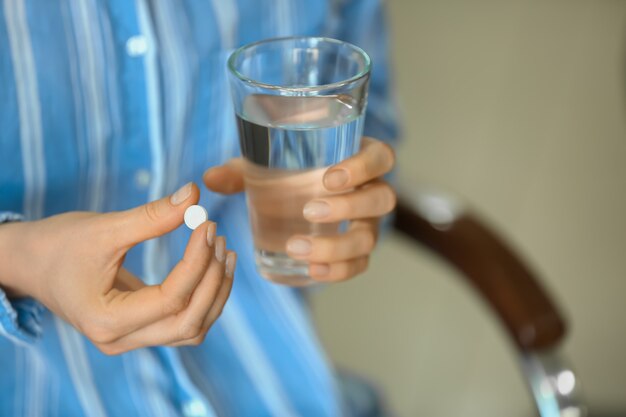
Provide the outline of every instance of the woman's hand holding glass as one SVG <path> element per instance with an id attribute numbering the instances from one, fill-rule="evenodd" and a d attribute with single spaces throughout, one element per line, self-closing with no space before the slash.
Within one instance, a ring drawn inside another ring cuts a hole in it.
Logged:
<path id="1" fill-rule="evenodd" d="M 325 188 L 329 191 L 344 193 L 310 201 L 304 206 L 303 215 L 308 221 L 315 223 L 329 223 L 347 220 L 351 221 L 348 232 L 329 236 L 309 236 L 299 235 L 291 237 L 287 243 L 287 252 L 293 258 L 309 262 L 309 275 L 316 280 L 322 282 L 333 282 L 346 280 L 362 272 L 367 268 L 369 257 L 377 242 L 379 219 L 394 209 L 396 202 L 395 192 L 389 184 L 383 180 L 382 176 L 391 171 L 395 162 L 394 152 L 390 146 L 376 139 L 363 137 L 361 152 L 329 168 L 325 173 L 323 179 Z M 204 183 L 210 190 L 226 194 L 241 192 L 244 188 L 243 163 L 242 159 L 234 159 L 224 165 L 207 170 L 204 175 Z"/>

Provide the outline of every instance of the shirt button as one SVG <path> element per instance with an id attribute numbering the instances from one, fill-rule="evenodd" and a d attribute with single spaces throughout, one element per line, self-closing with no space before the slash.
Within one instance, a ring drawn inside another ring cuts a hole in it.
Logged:
<path id="1" fill-rule="evenodd" d="M 147 188 L 150 184 L 151 178 L 151 176 L 150 172 L 144 169 L 139 169 L 141 170 L 136 171 L 134 181 L 135 179 L 135 183 L 138 188 L 143 189 Z"/>
<path id="2" fill-rule="evenodd" d="M 126 50 L 129 55 L 134 57 L 143 55 L 147 52 L 148 48 L 148 43 L 145 36 L 141 35 L 137 35 L 129 38 L 126 43 Z"/>

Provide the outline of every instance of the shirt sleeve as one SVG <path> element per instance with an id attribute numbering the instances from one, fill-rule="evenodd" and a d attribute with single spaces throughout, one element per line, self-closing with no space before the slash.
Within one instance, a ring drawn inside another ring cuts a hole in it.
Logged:
<path id="1" fill-rule="evenodd" d="M 9 298 L 4 291 L 0 288 L 0 336 L 3 336 L 19 344 L 25 344 L 32 343 L 38 339 L 41 335 L 41 319 L 44 309 L 40 303 L 33 299 L 28 297 L 20 298 Z M 4 212 L 0 211 L 0 224 L 15 221 L 20 221 L 23 219 L 21 215 L 11 212 Z"/>
<path id="2" fill-rule="evenodd" d="M 386 142 L 393 146 L 397 141 L 399 133 L 398 107 L 394 91 L 391 67 L 389 34 L 387 24 L 386 11 L 381 0 L 333 0 L 332 5 L 332 17 L 329 23 L 329 36 L 346 41 L 362 48 L 370 56 L 372 63 L 368 100 L 368 105 L 365 119 L 364 134 Z"/>

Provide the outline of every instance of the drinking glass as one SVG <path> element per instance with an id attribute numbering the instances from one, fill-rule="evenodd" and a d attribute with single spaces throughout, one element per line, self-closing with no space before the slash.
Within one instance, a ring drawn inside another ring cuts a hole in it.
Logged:
<path id="1" fill-rule="evenodd" d="M 309 223 L 303 216 L 303 207 L 310 200 L 332 194 L 323 185 L 322 178 L 327 168 L 355 154 L 359 149 L 363 126 L 370 70 L 370 60 L 366 53 L 358 47 L 342 41 L 319 37 L 289 37 L 264 40 L 241 47 L 230 56 L 228 63 L 229 77 L 239 133 L 240 146 L 244 162 L 244 176 L 248 207 L 254 242 L 257 268 L 262 276 L 275 282 L 295 286 L 307 285 L 313 283 L 308 274 L 308 263 L 290 258 L 286 252 L 286 241 L 294 235 L 330 235 L 340 233 L 340 223 Z"/>

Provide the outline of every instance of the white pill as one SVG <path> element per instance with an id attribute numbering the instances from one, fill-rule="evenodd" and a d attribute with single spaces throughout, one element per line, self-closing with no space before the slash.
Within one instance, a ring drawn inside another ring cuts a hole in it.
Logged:
<path id="1" fill-rule="evenodd" d="M 207 210 L 203 207 L 198 205 L 192 205 L 185 210 L 184 217 L 184 221 L 187 226 L 188 227 L 193 230 L 203 223 L 208 220 L 208 214 Z"/>

